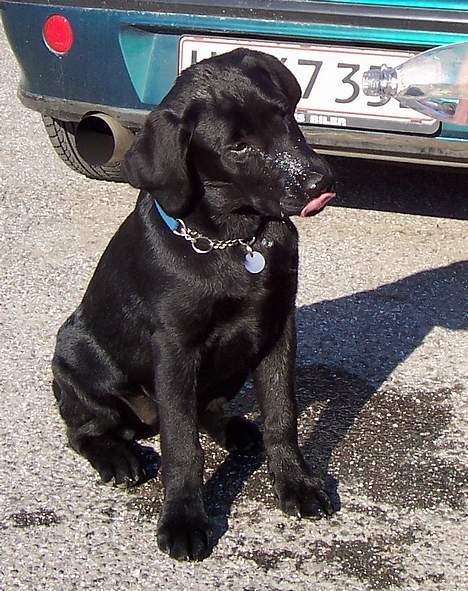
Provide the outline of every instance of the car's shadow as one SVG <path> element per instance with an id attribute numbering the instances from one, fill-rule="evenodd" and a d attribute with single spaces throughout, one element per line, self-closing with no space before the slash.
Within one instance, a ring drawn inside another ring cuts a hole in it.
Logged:
<path id="1" fill-rule="evenodd" d="M 329 157 L 328 160 L 333 167 L 339 180 L 339 196 L 327 207 L 335 207 L 368 209 L 374 211 L 385 211 L 441 218 L 468 219 L 468 202 L 466 194 L 467 169 L 435 166 L 420 166 L 384 161 L 347 158 Z M 372 169 L 372 190 L 369 189 L 369 173 Z"/>
<path id="2" fill-rule="evenodd" d="M 332 454 L 343 442 L 364 407 L 396 368 L 416 350 L 434 327 L 462 330 L 468 328 L 468 316 L 466 306 L 468 291 L 468 260 L 443 267 L 424 271 L 378 288 L 302 307 L 298 310 L 297 321 L 299 355 L 297 365 L 296 386 L 299 410 L 305 429 L 301 436 L 301 443 L 306 457 L 324 476 L 336 510 L 340 508 L 338 481 L 328 473 Z M 265 460 L 263 456 L 252 457 L 229 455 L 216 469 L 205 485 L 205 498 L 208 510 L 215 523 L 215 544 L 226 531 L 232 504 L 243 488 L 246 482 Z M 248 391 L 235 406 L 236 412 L 252 412 L 255 407 L 252 393 Z M 314 417 L 309 421 L 304 415 L 312 410 Z M 388 420 L 392 420 L 390 406 Z"/>

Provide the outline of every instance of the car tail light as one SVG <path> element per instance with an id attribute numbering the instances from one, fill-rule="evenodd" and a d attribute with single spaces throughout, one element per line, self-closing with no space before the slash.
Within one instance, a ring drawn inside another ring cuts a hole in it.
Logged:
<path id="1" fill-rule="evenodd" d="M 74 36 L 72 28 L 68 20 L 64 16 L 58 15 L 52 15 L 45 21 L 43 28 L 43 38 L 45 43 L 49 50 L 57 54 L 62 55 L 68 52 L 73 44 Z"/>

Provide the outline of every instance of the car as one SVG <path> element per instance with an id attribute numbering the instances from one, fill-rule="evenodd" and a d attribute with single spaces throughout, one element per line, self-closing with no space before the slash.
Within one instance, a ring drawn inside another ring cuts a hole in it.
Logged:
<path id="1" fill-rule="evenodd" d="M 468 127 L 441 122 L 402 106 L 396 100 L 368 98 L 362 91 L 362 75 L 368 68 L 384 64 L 395 66 L 419 52 L 440 45 L 468 40 L 468 0 L 310 0 L 157 0 L 79 0 L 31 1 L 0 0 L 4 28 L 22 71 L 18 94 L 24 106 L 41 113 L 46 131 L 58 156 L 75 170 L 92 178 L 125 181 L 121 159 L 150 110 L 160 102 L 183 69 L 204 58 L 242 46 L 273 54 L 289 67 L 300 83 L 302 92 L 296 115 L 307 141 L 320 152 L 328 154 L 466 167 L 468 160 Z"/>

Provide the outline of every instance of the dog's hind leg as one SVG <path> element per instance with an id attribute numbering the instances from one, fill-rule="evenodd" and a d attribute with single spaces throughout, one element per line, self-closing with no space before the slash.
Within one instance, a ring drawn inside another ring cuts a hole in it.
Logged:
<path id="1" fill-rule="evenodd" d="M 85 457 L 98 472 L 103 482 L 118 485 L 132 486 L 146 481 L 155 475 L 159 466 L 159 458 L 151 448 L 141 446 L 134 441 L 135 429 L 123 421 L 123 417 L 117 408 L 96 400 L 77 390 L 76 386 L 59 376 L 60 372 L 55 364 L 54 370 L 53 391 L 59 406 L 60 413 L 66 424 L 69 444 L 76 451 Z"/>
<path id="2" fill-rule="evenodd" d="M 263 445 L 261 432 L 255 423 L 239 415 L 230 416 L 225 413 L 226 398 L 216 398 L 209 403 L 199 415 L 199 424 L 202 430 L 209 434 L 211 438 L 228 451 L 238 451 L 244 453 L 257 453 L 262 449 Z"/>

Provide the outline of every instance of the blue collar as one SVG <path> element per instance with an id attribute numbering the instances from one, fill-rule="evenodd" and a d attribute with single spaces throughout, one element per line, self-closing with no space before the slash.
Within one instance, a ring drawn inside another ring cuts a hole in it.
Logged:
<path id="1" fill-rule="evenodd" d="M 172 231 L 176 230 L 179 226 L 179 222 L 174 218 L 170 216 L 167 214 L 156 200 L 154 200 L 154 204 L 155 208 L 159 214 L 162 219 L 170 230 Z"/>

